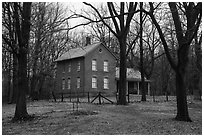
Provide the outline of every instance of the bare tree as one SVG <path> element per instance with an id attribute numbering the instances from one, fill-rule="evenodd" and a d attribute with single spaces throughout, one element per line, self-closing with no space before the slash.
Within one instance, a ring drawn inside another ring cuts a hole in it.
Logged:
<path id="1" fill-rule="evenodd" d="M 9 71 L 8 76 L 10 79 L 8 82 L 10 83 L 12 78 L 12 82 L 14 83 L 8 84 L 12 86 L 10 87 L 8 92 L 9 94 L 9 103 L 15 103 L 16 101 L 16 93 L 18 89 L 18 81 L 17 70 L 18 66 L 17 57 L 17 49 L 15 45 L 17 44 L 17 38 L 15 29 L 15 25 L 13 15 L 14 17 L 13 8 L 13 3 L 5 2 L 4 2 L 2 6 L 3 8 L 3 13 L 2 11 L 3 16 L 2 21 L 2 37 L 3 39 L 2 44 L 2 48 L 11 55 L 9 55 L 10 60 L 9 61 L 3 60 L 3 62 L 2 60 L 3 66 L 5 62 L 5 66 L 9 66 L 9 68 L 5 70 L 8 71 Z M 9 54 L 3 54 L 6 59 L 8 55 Z M 6 63 L 10 62 L 10 64 L 9 65 Z"/>
<path id="2" fill-rule="evenodd" d="M 153 22 L 156 27 L 161 39 L 162 43 L 164 47 L 167 58 L 171 66 L 175 72 L 176 74 L 176 85 L 177 107 L 177 113 L 176 120 L 187 121 L 191 121 L 191 120 L 188 113 L 187 101 L 186 90 L 184 79 L 186 74 L 186 69 L 188 62 L 188 58 L 189 48 L 192 41 L 200 25 L 202 14 L 202 3 L 198 3 L 196 4 L 191 2 L 189 3 L 184 2 L 183 4 L 171 2 L 168 4 L 171 12 L 173 21 L 175 26 L 176 36 L 178 42 L 177 57 L 177 63 L 175 62 L 171 56 L 169 51 L 168 44 L 162 31 L 160 26 L 155 18 L 154 11 L 155 8 L 153 3 L 150 2 L 150 10 L 149 12 L 145 11 L 144 12 L 150 16 Z M 182 14 L 182 16 L 180 15 L 178 14 Z"/>
<path id="3" fill-rule="evenodd" d="M 146 101 L 146 93 L 145 89 L 144 76 L 143 60 L 143 37 L 142 39 L 143 35 L 143 27 L 142 14 L 143 2 L 140 2 L 140 65 L 141 79 L 141 86 L 142 96 L 141 101 Z"/>
<path id="4" fill-rule="evenodd" d="M 26 92 L 28 88 L 27 69 L 27 58 L 28 48 L 30 28 L 31 4 L 32 3 L 5 3 L 7 2 L 3 3 L 3 33 L 2 37 L 4 41 L 8 48 L 4 47 L 5 48 L 10 51 L 13 55 L 13 70 L 12 68 L 13 76 L 14 90 L 16 90 L 12 92 L 16 93 L 16 105 L 15 114 L 13 119 L 15 120 L 19 120 L 30 117 L 27 112 L 26 103 Z"/>
<path id="5" fill-rule="evenodd" d="M 19 81 L 18 86 L 19 89 L 17 95 L 17 99 L 15 113 L 14 118 L 15 120 L 24 119 L 30 117 L 27 112 L 26 102 L 26 98 L 27 82 L 27 58 L 28 48 L 30 28 L 30 24 L 31 8 L 31 3 L 24 2 L 22 8 L 21 5 L 18 3 L 14 3 L 14 7 L 13 13 L 14 11 L 14 17 L 16 33 L 18 41 L 18 51 L 17 55 L 18 63 L 18 77 Z"/>
<path id="6" fill-rule="evenodd" d="M 121 1 L 119 11 L 118 13 L 116 9 L 117 6 L 113 4 L 115 3 L 109 2 L 107 3 L 109 14 L 110 12 L 110 17 L 105 17 L 101 16 L 100 12 L 92 5 L 89 3 L 84 2 L 84 4 L 90 7 L 96 12 L 100 19 L 100 20 L 93 22 L 97 22 L 102 21 L 104 25 L 106 25 L 114 36 L 118 39 L 120 46 L 120 71 L 119 90 L 119 97 L 118 104 L 123 105 L 127 104 L 126 97 L 126 48 L 127 50 L 126 43 L 127 35 L 129 31 L 130 24 L 133 16 L 134 16 L 136 10 L 137 4 L 137 3 L 130 2 L 130 3 L 126 5 L 123 1 L 122 3 Z M 110 18 L 114 24 L 115 30 L 108 24 L 103 20 L 108 19 Z M 127 12 L 125 9 L 127 6 Z"/>
<path id="7" fill-rule="evenodd" d="M 111 37 L 112 37 L 109 30 L 106 25 L 105 26 L 103 22 L 99 22 L 95 23 L 92 23 L 88 25 L 87 24 L 88 34 L 93 40 L 94 41 L 99 41 L 107 45 L 108 46 L 110 45 Z M 83 15 L 93 20 L 100 20 L 100 19 L 95 11 L 88 9 L 87 10 L 83 10 Z M 97 5 L 97 9 L 100 13 L 102 17 L 108 16 L 108 10 L 106 5 L 103 4 L 105 3 L 101 3 L 101 5 L 100 3 L 98 7 Z M 103 20 L 110 26 L 112 26 L 111 21 L 109 20 Z"/>
<path id="8" fill-rule="evenodd" d="M 31 39 L 31 43 L 29 49 L 29 53 L 30 58 L 29 63 L 29 67 L 31 80 L 30 93 L 32 99 L 38 99 L 40 94 L 40 96 L 48 96 L 51 89 L 48 87 L 46 92 L 41 92 L 44 84 L 45 80 L 49 77 L 53 79 L 54 73 L 55 65 L 54 61 L 59 55 L 68 50 L 68 44 L 69 40 L 68 31 L 69 31 L 67 22 L 69 17 L 65 19 L 65 15 L 66 11 L 62 6 L 60 3 L 50 3 L 41 2 L 37 3 L 33 4 L 32 16 Z M 46 95 L 43 95 L 40 93 L 44 93 Z"/>

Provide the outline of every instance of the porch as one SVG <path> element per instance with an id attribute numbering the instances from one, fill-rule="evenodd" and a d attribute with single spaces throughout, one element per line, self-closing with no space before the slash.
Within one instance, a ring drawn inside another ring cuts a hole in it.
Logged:
<path id="1" fill-rule="evenodd" d="M 128 81 L 127 79 L 126 85 L 127 91 L 126 89 L 126 94 L 129 94 L 127 93 L 132 94 L 141 95 L 142 94 L 141 89 L 141 81 L 136 81 L 138 80 L 132 81 Z M 150 95 L 150 81 L 147 81 L 146 79 L 145 83 L 145 87 L 146 95 Z M 119 80 L 117 80 L 117 94 L 119 91 Z"/>

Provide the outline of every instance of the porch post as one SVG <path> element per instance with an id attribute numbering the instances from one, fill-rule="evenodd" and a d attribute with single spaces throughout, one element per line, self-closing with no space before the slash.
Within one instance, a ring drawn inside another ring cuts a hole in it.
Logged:
<path id="1" fill-rule="evenodd" d="M 126 81 L 126 96 L 128 93 L 128 81 Z"/>
<path id="2" fill-rule="evenodd" d="M 150 82 L 148 82 L 148 95 L 150 95 Z"/>
<path id="3" fill-rule="evenodd" d="M 137 83 L 137 89 L 138 87 L 137 93 L 139 96 L 139 80 Z"/>

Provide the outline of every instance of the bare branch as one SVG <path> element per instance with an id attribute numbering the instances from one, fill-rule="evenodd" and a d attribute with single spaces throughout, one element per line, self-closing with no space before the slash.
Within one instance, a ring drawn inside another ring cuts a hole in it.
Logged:
<path id="1" fill-rule="evenodd" d="M 105 22 L 103 17 L 102 17 L 97 9 L 92 5 L 88 3 L 84 2 L 83 3 L 88 6 L 90 6 L 93 10 L 94 8 L 94 10 L 97 14 L 101 20 L 104 24 L 105 25 L 107 26 L 112 33 L 116 36 L 117 36 L 117 35 L 109 25 Z M 111 17 L 110 16 L 110 18 L 111 18 Z"/>

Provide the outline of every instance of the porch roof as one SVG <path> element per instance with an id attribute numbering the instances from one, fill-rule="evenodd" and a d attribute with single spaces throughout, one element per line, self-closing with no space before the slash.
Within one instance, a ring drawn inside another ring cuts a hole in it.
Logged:
<path id="1" fill-rule="evenodd" d="M 132 68 L 127 68 L 127 72 L 126 77 L 127 77 L 127 81 L 141 81 L 141 74 L 139 70 L 136 70 Z M 116 80 L 119 80 L 119 74 L 120 68 L 118 67 L 116 67 Z M 145 82 L 150 82 L 150 80 L 147 80 L 145 76 Z"/>

